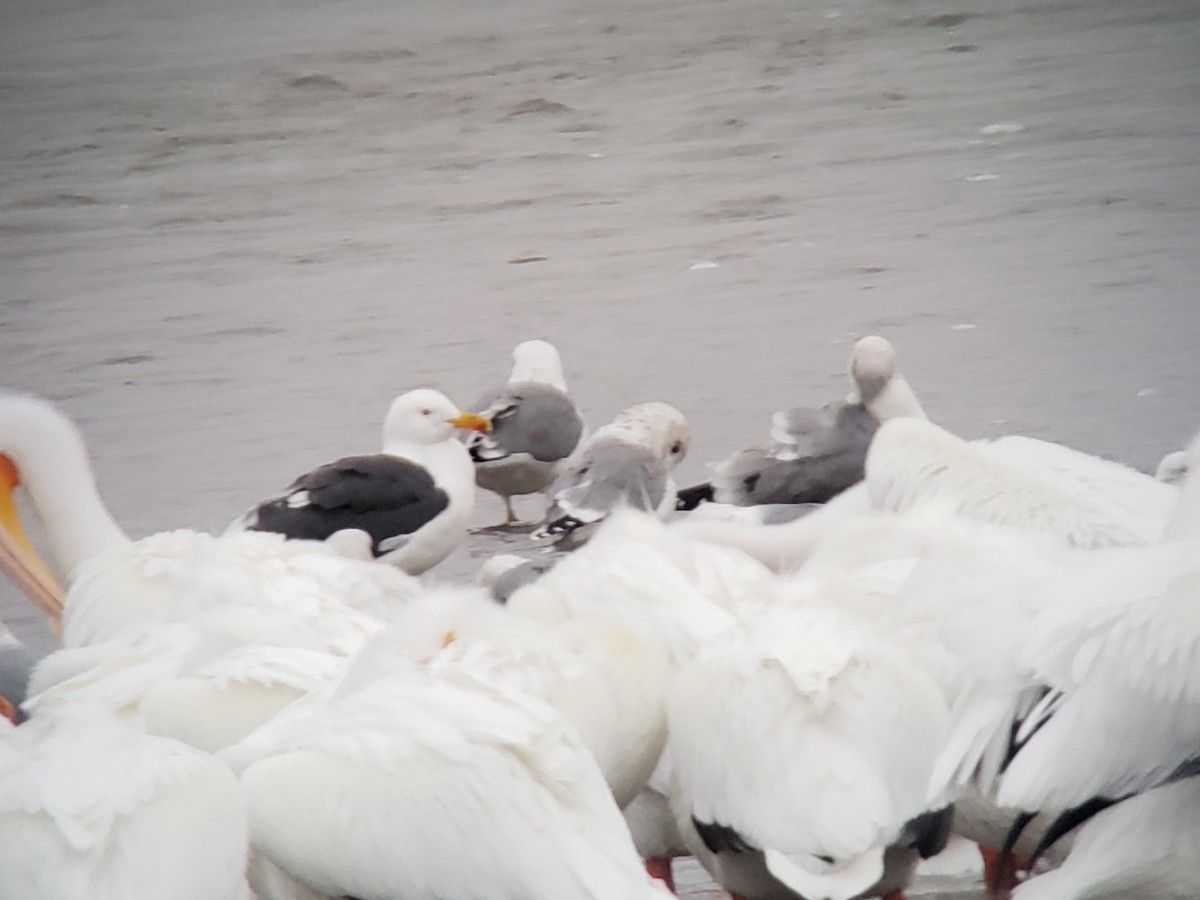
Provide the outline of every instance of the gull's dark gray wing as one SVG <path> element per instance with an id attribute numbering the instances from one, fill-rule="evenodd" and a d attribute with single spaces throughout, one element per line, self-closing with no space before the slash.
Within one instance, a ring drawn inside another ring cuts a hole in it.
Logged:
<path id="1" fill-rule="evenodd" d="M 874 417 L 861 405 L 834 402 L 817 409 L 798 407 L 773 414 L 770 435 L 774 443 L 771 449 L 775 456 L 783 460 L 816 459 L 858 453 L 865 457 L 866 449 L 878 425 Z"/>
<path id="2" fill-rule="evenodd" d="M 850 404 L 831 404 L 820 410 L 793 410 L 777 414 L 772 436 L 780 436 L 785 423 L 792 438 L 788 444 L 777 444 L 769 449 L 756 448 L 740 451 L 716 466 L 711 482 L 712 500 L 737 505 L 823 503 L 863 479 L 866 454 L 878 423 L 864 408 Z"/>
<path id="3" fill-rule="evenodd" d="M 340 530 L 361 529 L 371 537 L 373 555 L 381 556 L 401 545 L 407 537 L 441 513 L 449 504 L 448 495 L 439 487 L 426 469 L 408 460 L 384 454 L 344 458 L 315 469 L 293 482 L 284 496 L 262 503 L 247 515 L 245 522 L 246 529 L 280 533 L 290 538 L 323 540 Z"/>
<path id="4" fill-rule="evenodd" d="M 466 444 L 475 462 L 488 462 L 520 454 L 527 454 L 540 462 L 553 462 L 568 458 L 579 443 L 584 427 L 582 416 L 567 394 L 552 386 L 533 382 L 524 382 L 507 386 L 480 399 L 474 408 L 492 421 L 492 432 L 474 432 Z"/>
<path id="5" fill-rule="evenodd" d="M 534 537 L 564 536 L 584 526 L 598 522 L 614 510 L 623 506 L 649 511 L 657 510 L 667 490 L 669 477 L 663 462 L 649 449 L 617 440 L 601 440 L 590 447 L 555 481 L 549 492 L 552 502 L 542 527 L 534 533 Z"/>

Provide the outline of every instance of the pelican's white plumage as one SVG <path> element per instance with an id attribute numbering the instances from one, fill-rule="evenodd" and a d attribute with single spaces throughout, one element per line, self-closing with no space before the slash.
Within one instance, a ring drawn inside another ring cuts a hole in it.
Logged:
<path id="1" fill-rule="evenodd" d="M 801 567 L 832 528 L 840 528 L 871 511 L 905 514 L 930 505 L 961 518 L 1001 526 L 1032 537 L 1050 538 L 1065 546 L 1083 548 L 1145 545 L 1161 539 L 1179 494 L 1178 489 L 1129 468 L 1052 443 L 1018 436 L 991 441 L 966 441 L 917 416 L 900 416 L 882 423 L 867 453 L 865 481 L 840 494 L 820 509 L 792 523 L 766 527 L 686 518 L 673 526 L 692 538 L 734 546 L 780 571 Z"/>
<path id="2" fill-rule="evenodd" d="M 484 684 L 462 670 L 436 673 L 404 658 L 364 654 L 332 690 L 293 707 L 224 754 L 239 769 L 249 812 L 251 840 L 256 851 L 314 890 L 372 900 L 401 896 L 418 900 L 450 897 L 472 900 L 571 900 L 575 898 L 666 897 L 644 873 L 609 789 L 577 735 L 551 707 L 520 692 Z"/>
<path id="3" fill-rule="evenodd" d="M 1188 474 L 1189 468 L 1189 453 L 1185 450 L 1171 451 L 1162 457 L 1155 469 L 1155 478 L 1168 484 L 1177 484 L 1182 482 Z"/>
<path id="4" fill-rule="evenodd" d="M 686 820 L 695 820 L 705 846 L 692 845 L 725 888 L 748 897 L 826 897 L 840 900 L 903 888 L 916 864 L 916 852 L 905 862 L 889 857 L 885 880 L 885 849 L 916 838 L 904 835 L 906 823 L 931 810 L 925 797 L 930 771 L 948 720 L 946 701 L 937 683 L 905 652 L 876 633 L 867 620 L 831 607 L 793 608 L 782 607 L 740 623 L 706 645 L 678 677 L 672 692 L 670 723 L 677 807 Z M 705 836 L 706 825 L 733 830 L 749 849 L 740 851 L 721 845 L 720 836 Z"/>
<path id="5" fill-rule="evenodd" d="M 393 626 L 373 641 L 390 647 L 392 651 L 426 663 L 432 672 L 466 672 L 491 686 L 500 684 L 548 702 L 579 732 L 581 739 L 594 756 L 620 807 L 625 805 L 647 784 L 666 739 L 666 705 L 671 669 L 663 651 L 610 619 L 578 617 L 552 624 L 537 622 L 494 603 L 483 590 L 471 588 L 441 588 L 430 591 L 407 609 Z"/>
<path id="6" fill-rule="evenodd" d="M 1019 661 L 1035 681 L 1052 689 L 1016 738 L 1029 741 L 1015 756 L 1002 777 L 997 798 L 1004 805 L 1030 809 L 1064 809 L 1097 796 L 1116 797 L 1153 787 L 1197 754 L 1200 746 L 1200 545 L 1190 542 L 1092 556 L 1055 592 L 1046 608 L 1034 619 Z M 1033 722 L 1044 721 L 1032 735 Z"/>
<path id="7" fill-rule="evenodd" d="M 588 544 L 566 557 L 538 579 L 513 593 L 507 605 L 516 613 L 546 622 L 564 621 L 575 617 L 602 618 L 615 621 L 665 650 L 676 667 L 688 661 L 702 643 L 731 623 L 741 605 L 758 603 L 775 583 L 774 575 L 763 566 L 738 551 L 688 540 L 646 513 L 624 508 L 611 515 Z"/>
<path id="8" fill-rule="evenodd" d="M 1003 805 L 1032 810 L 1065 809 L 1098 796 L 1117 796 L 1150 788 L 1194 756 L 1200 737 L 1200 547 L 1193 537 L 1152 546 L 1120 548 L 1015 561 L 998 559 L 991 570 L 981 569 L 973 583 L 959 584 L 963 609 L 948 617 L 942 632 L 953 648 L 969 661 L 971 677 L 958 700 L 955 725 L 939 766 L 939 777 L 979 780 Z"/>
<path id="9" fill-rule="evenodd" d="M 173 740 L 146 735 L 103 709 L 77 706 L 33 719 L 17 729 L 0 722 L 0 897 L 53 900 L 249 900 L 245 878 L 247 843 L 246 817 L 237 782 L 225 766 L 212 757 Z"/>
<path id="10" fill-rule="evenodd" d="M 1194 900 L 1200 890 L 1200 856 L 1195 851 L 1200 842 L 1200 778 L 1193 777 L 1153 789 L 1102 811 L 1081 827 L 1067 858 L 1059 868 L 1036 876 L 1015 888 L 1012 900 L 1057 900 L 1086 897 L 1090 900 Z"/>
<path id="11" fill-rule="evenodd" d="M 903 512 L 925 503 L 941 503 L 960 515 L 1033 533 L 1055 536 L 1068 545 L 1081 548 L 1142 545 L 1159 540 L 1178 493 L 1169 486 L 1127 468 L 1062 447 L 1025 438 L 970 443 L 929 422 L 913 418 L 897 418 L 882 424 L 873 441 L 866 461 L 866 482 L 873 509 Z"/>
<path id="12" fill-rule="evenodd" d="M 391 567 L 345 557 L 334 548 L 313 541 L 289 541 L 277 534 L 250 532 L 214 536 L 199 532 L 181 530 L 155 534 L 135 542 L 125 542 L 80 564 L 72 580 L 63 622 L 63 641 L 65 646 L 78 646 L 106 640 L 126 628 L 190 620 L 217 607 L 261 607 L 320 623 L 329 646 L 351 652 L 395 608 L 415 596 L 421 588 L 415 579 Z"/>
<path id="13" fill-rule="evenodd" d="M 0 454 L 10 457 L 43 525 L 53 555 L 71 584 L 62 623 L 64 645 L 77 646 L 106 641 L 126 629 L 186 620 L 200 612 L 224 605 L 263 606 L 321 619 L 332 642 L 342 639 L 355 647 L 374 626 L 370 623 L 392 603 L 405 601 L 418 590 L 418 582 L 402 573 L 339 555 L 335 550 L 313 542 L 286 542 L 271 534 L 236 534 L 218 537 L 191 531 L 165 532 L 132 542 L 114 522 L 98 493 L 82 436 L 68 418 L 46 402 L 18 395 L 0 396 Z"/>
<path id="14" fill-rule="evenodd" d="M 1178 816 L 1177 794 L 1191 791 L 1170 781 L 1194 770 L 1200 738 L 1200 552 L 1196 525 L 1200 480 L 1190 477 L 1177 494 L 1162 544 L 1071 552 L 1015 565 L 1001 561 L 961 593 L 962 608 L 948 617 L 943 634 L 967 662 L 970 675 L 956 703 L 954 723 L 932 783 L 936 791 L 947 778 L 968 786 L 1001 808 L 1043 813 L 1042 826 L 1061 818 L 1038 844 L 1044 849 L 1059 835 L 1078 827 L 1078 838 L 1064 866 L 1069 875 L 1039 875 L 1029 881 L 1021 896 L 1050 897 L 1054 889 L 1068 891 L 1061 896 L 1122 896 L 1148 869 L 1128 850 L 1113 854 L 1088 873 L 1087 864 L 1072 859 L 1096 861 L 1122 828 L 1130 844 L 1155 857 L 1154 843 L 1170 839 L 1158 822 L 1136 830 L 1126 804 L 1142 809 L 1141 793 L 1152 792 L 1144 810 L 1161 809 L 1164 817 Z M 1164 896 L 1194 896 L 1200 885 L 1194 866 L 1164 866 L 1164 883 L 1191 878 L 1190 893 L 1164 887 Z M 1093 818 L 1075 816 L 1099 803 L 1116 804 Z"/>
<path id="15" fill-rule="evenodd" d="M 274 615 L 252 608 L 216 609 L 189 622 L 164 624 L 141 631 L 130 629 L 103 643 L 57 650 L 40 661 L 31 679 L 25 709 L 37 717 L 83 701 L 98 704 L 153 734 L 175 738 L 202 750 L 215 751 L 240 739 L 281 709 L 334 678 L 345 663 L 347 650 L 335 653 L 322 639 L 314 622 Z"/>
<path id="16" fill-rule="evenodd" d="M 536 580 L 516 590 L 507 603 L 515 614 L 550 623 L 598 619 L 614 622 L 661 650 L 675 670 L 687 663 L 704 643 L 734 622 L 740 608 L 762 605 L 775 588 L 776 577 L 759 563 L 736 550 L 691 541 L 671 531 L 652 514 L 624 508 L 609 516 L 590 541 Z M 669 742 L 648 785 L 625 809 L 639 853 L 648 859 L 662 859 L 687 853 L 667 803 L 671 754 Z"/>

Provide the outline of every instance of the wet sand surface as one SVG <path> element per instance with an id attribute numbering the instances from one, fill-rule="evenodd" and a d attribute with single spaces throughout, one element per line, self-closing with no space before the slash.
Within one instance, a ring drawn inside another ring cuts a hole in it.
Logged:
<path id="1" fill-rule="evenodd" d="M 1200 7 L 1186 0 L 807 2 L 748 0 L 417 2 L 59 2 L 8 0 L 0 33 L 0 384 L 56 399 L 86 433 L 103 495 L 133 536 L 179 526 L 216 530 L 317 463 L 378 448 L 381 418 L 392 395 L 418 385 L 438 386 L 463 405 L 506 376 L 513 344 L 540 335 L 561 348 L 570 385 L 594 427 L 634 401 L 666 399 L 688 414 L 696 436 L 680 482 L 703 479 L 705 463 L 764 438 L 770 411 L 844 395 L 847 349 L 858 335 L 880 332 L 899 345 L 903 367 L 934 420 L 967 437 L 1024 432 L 1149 468 L 1199 426 Z M 525 547 L 521 533 L 477 536 L 432 574 L 464 579 L 495 549 Z M 0 615 L 39 652 L 53 641 L 5 585 Z M 500 521 L 501 505 L 482 497 L 477 524 Z"/>

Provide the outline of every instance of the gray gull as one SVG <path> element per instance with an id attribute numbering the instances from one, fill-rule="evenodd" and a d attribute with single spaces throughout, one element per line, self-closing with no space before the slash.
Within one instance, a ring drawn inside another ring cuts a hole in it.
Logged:
<path id="1" fill-rule="evenodd" d="M 491 431 L 472 434 L 466 443 L 475 467 L 476 484 L 502 497 L 506 507 L 506 525 L 518 521 L 511 501 L 512 496 L 540 492 L 548 487 L 579 444 L 584 432 L 584 419 L 568 394 L 558 351 L 546 340 L 530 340 L 520 344 L 513 350 L 513 367 L 508 383 L 482 397 L 473 407 L 493 425 Z"/>
<path id="2" fill-rule="evenodd" d="M 850 360 L 850 372 L 856 389 L 846 401 L 831 402 L 820 408 L 799 407 L 774 413 L 771 420 L 770 447 L 741 450 L 714 466 L 711 481 L 679 492 L 678 509 L 693 509 L 704 500 L 739 506 L 775 504 L 824 503 L 863 478 L 863 461 L 878 424 L 894 417 L 927 418 L 910 386 L 896 368 L 896 351 L 892 344 L 880 336 L 866 336 L 855 343 Z"/>
<path id="3" fill-rule="evenodd" d="M 542 525 L 532 536 L 536 539 L 551 538 L 561 546 L 576 546 L 586 540 L 604 518 L 618 507 L 629 507 L 665 515 L 674 510 L 675 488 L 670 473 L 686 454 L 690 438 L 690 429 L 682 413 L 665 402 L 650 402 L 631 406 L 593 434 L 550 489 L 551 505 Z"/>

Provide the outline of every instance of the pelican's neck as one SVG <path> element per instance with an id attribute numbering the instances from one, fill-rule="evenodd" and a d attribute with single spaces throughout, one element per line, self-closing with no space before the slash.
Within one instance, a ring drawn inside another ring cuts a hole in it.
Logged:
<path id="1" fill-rule="evenodd" d="M 2 396 L 0 400 L 0 451 L 10 457 L 17 467 L 21 481 L 40 519 L 52 553 L 61 571 L 69 578 L 81 563 L 99 553 L 130 540 L 112 518 L 99 495 L 82 436 L 68 418 L 46 402 L 23 396 Z"/>
<path id="2" fill-rule="evenodd" d="M 903 376 L 896 372 L 888 381 L 882 390 L 872 399 L 863 404 L 880 423 L 889 419 L 907 417 L 929 420 L 911 387 Z"/>
<path id="3" fill-rule="evenodd" d="M 1187 476 L 1181 485 L 1174 509 L 1164 532 L 1164 540 L 1175 540 L 1200 537 L 1200 472 L 1197 472 L 1193 463 Z M 1190 462 L 1198 459 L 1194 448 L 1190 456 Z"/>

